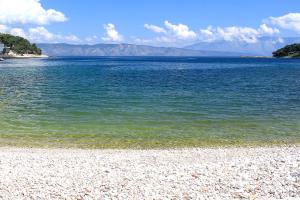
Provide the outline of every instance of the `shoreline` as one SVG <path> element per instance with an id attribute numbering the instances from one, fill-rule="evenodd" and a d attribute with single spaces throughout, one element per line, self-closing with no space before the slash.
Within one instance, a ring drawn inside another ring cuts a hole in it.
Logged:
<path id="1" fill-rule="evenodd" d="M 252 145 L 248 144 L 234 145 L 211 145 L 203 146 L 205 145 L 199 146 L 180 146 L 168 147 L 170 146 L 164 147 L 151 147 L 147 148 L 143 147 L 128 147 L 124 148 L 120 147 L 103 147 L 105 148 L 97 147 L 91 147 L 69 146 L 30 146 L 2 145 L 0 142 L 0 150 L 3 149 L 23 149 L 28 150 L 26 149 L 37 150 L 47 150 L 51 151 L 54 150 L 81 151 L 166 151 L 197 150 L 201 150 L 208 149 L 212 150 L 223 149 L 223 150 L 230 149 L 259 149 L 292 148 L 299 148 L 300 150 L 300 143 L 280 144 L 262 144 Z"/>
<path id="2" fill-rule="evenodd" d="M 254 146 L 206 146 L 200 147 L 184 147 L 162 148 L 152 148 L 147 149 L 129 148 L 125 149 L 119 148 L 89 148 L 59 147 L 33 147 L 35 146 L 29 147 L 7 146 L 0 146 L 0 154 L 2 150 L 13 150 L 20 151 L 18 150 L 33 151 L 69 151 L 96 152 L 141 152 L 154 151 L 152 152 L 159 151 L 163 152 L 166 151 L 191 151 L 212 150 L 252 150 L 250 149 L 256 150 L 261 149 L 261 150 L 265 149 L 269 150 L 276 149 L 278 150 L 283 149 L 290 149 L 294 148 L 299 149 L 299 157 L 300 155 L 300 144 L 288 144 L 284 145 Z"/>
<path id="3" fill-rule="evenodd" d="M 6 59 L 23 59 L 38 58 L 49 58 L 49 56 L 45 55 L 39 55 L 28 54 L 24 55 L 0 55 L 1 58 Z"/>
<path id="4" fill-rule="evenodd" d="M 48 148 L 53 149 L 57 148 L 70 149 L 171 149 L 194 148 L 203 148 L 250 147 L 282 147 L 294 145 L 300 145 L 299 138 L 289 138 L 273 140 L 269 139 L 263 140 L 247 140 L 242 138 L 238 139 L 232 139 L 230 140 L 226 138 L 213 139 L 205 138 L 206 137 L 194 138 L 159 137 L 145 138 L 133 138 L 120 137 L 120 138 L 104 136 L 82 135 L 55 135 L 51 136 L 30 134 L 32 135 L 23 134 L 0 134 L 0 148 L 5 146 L 27 148 Z"/>
<path id="5" fill-rule="evenodd" d="M 190 146 L 184 147 L 173 147 L 163 148 L 145 149 L 141 149 L 129 148 L 125 149 L 121 148 L 97 148 L 95 149 L 91 148 L 61 147 L 48 147 L 28 146 L 29 147 L 23 146 L 10 146 L 0 145 L 0 150 L 3 149 L 24 149 L 55 150 L 72 150 L 93 151 L 113 151 L 117 150 L 124 151 L 153 151 L 159 150 L 163 151 L 172 150 L 189 150 L 210 149 L 241 149 L 264 148 L 268 149 L 277 148 L 286 148 L 299 147 L 300 149 L 300 144 L 284 144 L 278 145 L 274 144 L 276 145 L 260 145 L 256 146 L 252 145 L 244 146 L 243 145 L 239 146 L 229 146 L 231 145 L 225 146 L 208 146 L 188 147 Z"/>
<path id="6" fill-rule="evenodd" d="M 300 197 L 300 173 L 299 169 L 300 163 L 300 146 L 292 146 L 288 147 L 229 148 L 198 148 L 154 150 L 126 150 L 106 149 L 102 150 L 64 149 L 21 148 L 9 147 L 0 147 L 0 198 L 7 199 L 25 198 L 36 199 L 140 199 L 235 199 L 296 199 Z"/>
<path id="7" fill-rule="evenodd" d="M 229 144 L 204 144 L 194 145 L 188 146 L 190 145 L 176 146 L 177 145 L 171 146 L 169 145 L 163 146 L 164 145 L 154 146 L 101 146 L 92 145 L 86 144 L 88 145 L 78 144 L 80 145 L 50 144 L 46 145 L 46 144 L 35 145 L 29 144 L 9 144 L 0 142 L 0 149 L 3 148 L 29 149 L 36 149 L 55 150 L 59 149 L 64 150 L 96 150 L 94 151 L 101 150 L 127 151 L 134 150 L 138 151 L 151 150 L 162 150 L 160 151 L 169 150 L 173 150 L 206 149 L 230 149 L 234 148 L 239 149 L 248 148 L 246 149 L 261 148 L 281 148 L 300 147 L 300 142 L 288 143 L 256 143 L 258 144 L 251 143 Z M 1 136 L 0 139 L 1 142 Z"/>

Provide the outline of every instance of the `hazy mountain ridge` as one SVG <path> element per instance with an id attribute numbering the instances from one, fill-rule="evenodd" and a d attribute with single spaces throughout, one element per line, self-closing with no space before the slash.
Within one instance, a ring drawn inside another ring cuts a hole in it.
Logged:
<path id="1" fill-rule="evenodd" d="M 258 42 L 254 43 L 248 43 L 240 41 L 229 41 L 221 40 L 210 42 L 201 42 L 185 47 L 187 49 L 198 50 L 202 50 L 204 49 L 208 51 L 215 50 L 213 51 L 230 52 L 240 52 L 241 54 L 245 54 L 261 56 L 272 56 L 272 52 L 289 44 L 298 43 L 300 42 L 300 37 L 283 38 L 279 41 L 278 38 L 266 37 L 260 37 L 262 38 L 258 38 Z"/>
<path id="2" fill-rule="evenodd" d="M 126 44 L 106 44 L 84 45 L 85 44 L 78 45 L 61 43 L 53 44 L 49 44 L 43 43 L 38 45 L 42 50 L 44 54 L 51 56 L 272 56 L 272 52 L 273 52 L 289 44 L 298 43 L 300 42 L 300 37 L 277 39 L 279 38 L 265 37 L 260 37 L 256 43 L 248 43 L 241 41 L 228 41 L 222 40 L 210 42 L 200 42 L 183 48 L 167 47 L 157 47 L 144 45 Z"/>
<path id="3" fill-rule="evenodd" d="M 61 43 L 54 44 L 49 44 L 43 43 L 37 45 L 42 49 L 43 53 L 49 56 L 240 56 L 244 53 L 226 52 L 213 51 L 186 49 L 181 48 L 165 47 L 157 47 L 144 45 L 124 44 L 106 44 L 84 45 L 76 45 Z"/>

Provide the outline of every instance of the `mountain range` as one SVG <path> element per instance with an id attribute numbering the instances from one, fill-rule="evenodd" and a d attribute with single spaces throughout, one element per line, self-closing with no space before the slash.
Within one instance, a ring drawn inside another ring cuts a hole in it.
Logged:
<path id="1" fill-rule="evenodd" d="M 84 45 L 77 45 L 61 43 L 52 44 L 48 44 L 44 43 L 45 44 L 38 44 L 38 47 L 42 49 L 43 54 L 50 56 L 239 56 L 241 53 L 227 52 L 222 52 L 210 50 L 211 51 L 203 50 L 197 50 L 180 48 L 166 47 L 156 47 L 144 45 L 126 44 L 106 44 Z"/>
<path id="2" fill-rule="evenodd" d="M 183 48 L 167 47 L 157 47 L 144 45 L 126 44 L 111 44 L 79 45 L 60 43 L 44 43 L 38 44 L 38 47 L 42 49 L 43 53 L 49 56 L 271 56 L 272 52 L 289 44 L 300 43 L 300 38 L 283 38 L 279 39 L 268 37 L 261 37 L 263 38 L 258 38 L 256 43 L 248 43 L 241 41 L 227 41 L 223 40 L 208 42 L 200 42 Z"/>

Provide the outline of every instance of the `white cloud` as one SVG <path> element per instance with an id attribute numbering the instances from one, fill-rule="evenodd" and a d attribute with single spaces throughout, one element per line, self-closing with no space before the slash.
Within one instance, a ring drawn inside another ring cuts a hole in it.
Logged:
<path id="1" fill-rule="evenodd" d="M 123 41 L 123 36 L 120 34 L 119 33 L 116 29 L 114 24 L 110 23 L 104 25 L 104 29 L 106 30 L 106 34 L 105 37 L 102 37 L 102 40 L 109 42 L 119 42 Z"/>
<path id="2" fill-rule="evenodd" d="M 95 35 L 91 37 L 86 37 L 85 40 L 87 43 L 92 44 L 98 42 L 98 37 Z"/>
<path id="3" fill-rule="evenodd" d="M 164 21 L 166 22 L 164 23 L 167 29 L 171 31 L 177 38 L 182 39 L 194 39 L 198 36 L 197 35 L 194 31 L 190 30 L 188 26 L 183 24 L 173 24 L 168 21 Z"/>
<path id="4" fill-rule="evenodd" d="M 215 37 L 214 32 L 214 28 L 212 26 L 209 26 L 205 29 L 201 29 L 200 32 L 201 35 L 208 39 L 214 39 L 215 38 L 214 35 Z"/>
<path id="5" fill-rule="evenodd" d="M 66 35 L 68 36 L 63 36 L 64 40 L 67 41 L 76 43 L 82 41 L 75 35 Z"/>
<path id="6" fill-rule="evenodd" d="M 249 43 L 253 43 L 257 42 L 257 35 L 259 34 L 257 30 L 251 28 L 245 27 L 236 27 L 234 26 L 221 28 L 223 27 L 212 28 L 214 27 L 210 26 L 205 29 L 200 30 L 201 35 L 200 36 L 201 40 L 209 42 L 212 41 L 218 40 L 233 41 L 237 40 L 238 41 L 243 41 Z"/>
<path id="7" fill-rule="evenodd" d="M 162 33 L 166 34 L 167 33 L 165 29 L 161 27 L 155 25 L 149 24 L 144 24 L 144 27 L 147 29 L 156 33 Z"/>
<path id="8" fill-rule="evenodd" d="M 53 9 L 45 9 L 41 4 L 40 0 L 0 0 L 0 23 L 5 24 L 36 24 L 43 25 L 48 24 L 52 22 L 62 22 L 67 20 L 66 16 L 61 12 L 57 11 Z"/>
<path id="9" fill-rule="evenodd" d="M 271 35 L 278 34 L 280 31 L 278 29 L 270 27 L 265 24 L 261 24 L 263 25 L 260 25 L 259 32 L 262 34 L 266 34 Z"/>
<path id="10" fill-rule="evenodd" d="M 179 46 L 194 42 L 198 40 L 203 41 L 210 42 L 218 40 L 233 41 L 240 41 L 248 43 L 256 43 L 259 37 L 268 36 L 279 35 L 280 31 L 278 29 L 264 23 L 257 28 L 245 27 L 234 26 L 228 27 L 217 27 L 209 26 L 204 29 L 200 29 L 200 31 L 196 32 L 190 29 L 187 25 L 183 24 L 174 24 L 166 20 L 164 23 L 164 27 L 162 27 L 150 24 L 145 24 L 144 26 L 145 28 L 161 35 L 151 39 L 138 39 L 137 41 L 140 43 L 159 45 L 163 44 L 167 46 Z"/>
<path id="11" fill-rule="evenodd" d="M 11 29 L 10 29 L 9 33 L 13 35 L 22 37 L 26 37 L 26 34 L 23 29 L 19 28 L 13 28 Z"/>
<path id="12" fill-rule="evenodd" d="M 35 28 L 30 28 L 27 33 L 27 37 L 30 41 L 37 42 L 65 42 L 76 43 L 80 42 L 80 40 L 77 36 L 70 34 L 72 35 L 67 35 L 55 34 L 50 32 L 44 27 L 37 27 Z"/>
<path id="13" fill-rule="evenodd" d="M 28 34 L 27 38 L 33 41 L 41 42 L 44 41 L 52 41 L 60 37 L 60 36 L 54 34 L 48 31 L 46 28 L 42 27 L 37 27 L 35 28 L 31 28 L 28 30 Z"/>
<path id="14" fill-rule="evenodd" d="M 143 26 L 147 29 L 156 33 L 160 33 L 166 35 L 160 39 L 172 41 L 176 39 L 185 40 L 192 40 L 197 38 L 197 34 L 193 31 L 186 25 L 182 24 L 173 24 L 167 20 L 164 22 L 165 28 L 160 27 L 155 25 L 150 24 L 146 24 Z M 168 38 L 170 39 L 166 39 L 166 37 Z"/>
<path id="15" fill-rule="evenodd" d="M 136 44 L 142 44 L 142 45 L 146 44 L 150 44 L 154 41 L 150 39 L 135 38 L 134 41 Z"/>
<path id="16" fill-rule="evenodd" d="M 149 24 L 145 24 L 144 27 L 149 30 L 160 35 L 154 38 L 150 39 L 138 39 L 137 42 L 143 44 L 150 44 L 157 45 L 161 46 L 162 44 L 166 46 L 171 46 L 186 45 L 187 43 L 195 41 L 198 37 L 197 33 L 191 30 L 190 29 L 187 25 L 183 24 L 173 24 L 167 20 L 163 23 L 165 27 L 160 27 L 155 25 Z"/>
<path id="17" fill-rule="evenodd" d="M 220 27 L 214 28 L 210 26 L 205 29 L 201 29 L 199 37 L 201 40 L 209 42 L 217 40 L 234 41 L 240 41 L 248 43 L 255 43 L 258 41 L 258 37 L 260 37 L 266 35 L 271 35 L 278 34 L 280 30 L 267 26 L 266 24 L 262 24 L 258 29 L 256 29 L 249 27 L 238 27 L 234 26 L 230 27 Z"/>
<path id="18" fill-rule="evenodd" d="M 44 27 L 40 26 L 41 27 L 29 28 L 27 31 L 21 28 L 17 28 L 15 26 L 14 28 L 6 26 L 3 28 L 1 28 L 1 24 L 0 27 L 0 31 L 4 33 L 8 33 L 14 35 L 23 37 L 31 41 L 32 42 L 38 43 L 49 42 L 53 43 L 62 42 L 76 43 L 80 43 L 81 41 L 77 36 L 70 34 L 72 35 L 66 35 L 56 34 L 52 33 L 49 31 Z M 3 29 L 3 31 L 1 31 L 1 29 Z"/>
<path id="19" fill-rule="evenodd" d="M 276 25 L 282 28 L 292 30 L 300 33 L 300 13 L 288 13 L 288 14 L 278 17 L 270 17 L 269 20 L 272 24 Z"/>
<path id="20" fill-rule="evenodd" d="M 259 32 L 255 29 L 247 27 L 238 27 L 232 26 L 234 27 L 217 28 L 217 33 L 219 33 L 222 38 L 223 36 L 224 40 L 231 41 L 237 40 L 239 41 L 243 41 L 249 43 L 256 43 L 257 41 L 257 37 L 259 34 Z"/>
<path id="21" fill-rule="evenodd" d="M 275 41 L 272 42 L 276 44 L 277 43 L 284 43 L 284 39 L 280 37 Z"/>
<path id="22" fill-rule="evenodd" d="M 208 41 L 206 42 L 217 40 L 219 36 L 218 36 L 219 34 L 217 33 L 217 29 L 215 29 L 211 26 L 209 26 L 205 29 L 201 29 L 200 32 L 200 39 L 203 40 Z"/>
<path id="23" fill-rule="evenodd" d="M 7 32 L 8 28 L 6 25 L 4 25 L 0 24 L 0 33 Z"/>

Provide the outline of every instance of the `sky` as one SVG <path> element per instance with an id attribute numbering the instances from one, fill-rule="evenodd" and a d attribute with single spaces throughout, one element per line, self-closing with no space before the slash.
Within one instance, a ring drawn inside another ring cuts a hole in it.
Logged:
<path id="1" fill-rule="evenodd" d="M 199 42 L 211 42 L 220 40 L 233 41 L 241 41 L 247 43 L 256 43 L 258 38 L 266 36 L 274 38 L 274 42 L 279 42 L 284 37 L 300 37 L 300 0 L 294 0 L 196 0 L 98 0 L 87 0 L 83 1 L 75 0 L 0 0 L 0 32 L 4 32 L 25 37 L 31 41 L 39 43 L 43 42 L 52 43 L 62 42 L 78 44 L 113 43 L 130 43 L 160 46 L 176 46 L 180 47 Z"/>

